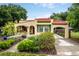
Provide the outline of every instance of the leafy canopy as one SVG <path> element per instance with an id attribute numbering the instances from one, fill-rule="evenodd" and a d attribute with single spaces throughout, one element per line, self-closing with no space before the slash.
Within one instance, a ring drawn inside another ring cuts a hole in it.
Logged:
<path id="1" fill-rule="evenodd" d="M 4 26 L 8 21 L 12 21 L 15 22 L 15 21 L 19 22 L 19 20 L 24 19 L 24 21 L 27 17 L 27 12 L 24 8 L 19 5 L 11 4 L 7 4 L 5 5 L 0 5 L 0 26 Z"/>

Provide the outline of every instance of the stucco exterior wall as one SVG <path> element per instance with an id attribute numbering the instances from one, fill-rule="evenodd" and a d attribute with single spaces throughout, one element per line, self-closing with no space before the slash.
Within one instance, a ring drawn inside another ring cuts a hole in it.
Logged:
<path id="1" fill-rule="evenodd" d="M 68 24 L 66 25 L 54 25 L 52 24 L 53 20 L 52 18 L 50 23 L 37 23 L 37 20 L 30 20 L 24 21 L 20 21 L 20 23 L 16 23 L 15 25 L 15 29 L 17 32 L 17 27 L 19 26 L 23 26 L 27 27 L 27 36 L 30 36 L 30 26 L 34 26 L 35 30 L 35 34 L 33 35 L 37 35 L 43 32 L 37 32 L 37 25 L 51 25 L 51 32 L 55 31 L 54 30 L 54 28 L 58 27 L 62 27 L 65 28 L 65 38 L 69 38 L 69 35 Z"/>

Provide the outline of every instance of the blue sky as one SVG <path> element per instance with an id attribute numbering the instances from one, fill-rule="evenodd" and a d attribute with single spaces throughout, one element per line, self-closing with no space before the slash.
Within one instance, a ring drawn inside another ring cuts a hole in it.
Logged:
<path id="1" fill-rule="evenodd" d="M 48 17 L 53 13 L 58 13 L 67 11 L 68 9 L 72 4 L 70 3 L 19 3 L 19 5 L 20 5 L 27 10 L 28 14 L 27 12 L 28 19 L 40 18 L 44 17 Z"/>
<path id="2" fill-rule="evenodd" d="M 28 19 L 40 18 L 44 17 L 48 17 L 53 13 L 58 13 L 67 11 L 68 9 L 71 5 L 70 3 L 21 3 L 23 4 L 18 4 L 20 5 L 28 11 L 28 15 L 27 13 L 28 17 Z"/>

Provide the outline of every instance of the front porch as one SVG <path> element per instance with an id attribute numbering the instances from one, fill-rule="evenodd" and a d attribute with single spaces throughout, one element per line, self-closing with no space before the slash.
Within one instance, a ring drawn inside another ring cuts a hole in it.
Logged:
<path id="1" fill-rule="evenodd" d="M 21 26 L 17 26 L 16 29 L 17 29 L 16 34 L 24 35 L 29 36 L 37 35 L 43 32 L 49 32 L 47 31 L 54 32 L 54 34 L 56 30 L 55 29 L 59 27 L 65 28 L 64 29 L 64 34 L 65 32 L 64 37 L 67 38 L 69 37 L 69 34 L 68 25 L 49 25 L 51 26 L 47 25 L 43 25 L 31 26 L 27 26 L 19 25 Z M 36 29 L 37 29 L 37 30 L 36 31 Z"/>

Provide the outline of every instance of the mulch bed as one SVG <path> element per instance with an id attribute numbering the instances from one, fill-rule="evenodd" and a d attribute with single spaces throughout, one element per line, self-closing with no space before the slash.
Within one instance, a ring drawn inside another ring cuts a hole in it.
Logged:
<path id="1" fill-rule="evenodd" d="M 45 54 L 54 55 L 58 54 L 57 53 L 55 46 L 54 49 L 50 50 L 42 50 L 38 53 Z"/>

